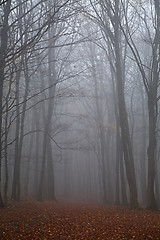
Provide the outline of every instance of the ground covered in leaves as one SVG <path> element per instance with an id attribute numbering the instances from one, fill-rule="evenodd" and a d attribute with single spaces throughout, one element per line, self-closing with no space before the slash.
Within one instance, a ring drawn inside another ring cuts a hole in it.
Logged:
<path id="1" fill-rule="evenodd" d="M 143 211 L 137 211 L 115 208 L 111 208 L 102 206 L 75 204 L 66 204 L 50 202 L 45 202 L 41 203 L 37 202 L 28 202 L 16 203 L 12 202 L 8 207 L 0 210 L 0 239 L 3 240 L 46 240 L 50 239 L 59 240 L 103 240 L 110 239 L 119 240 L 117 239 L 126 240 L 139 240 L 160 239 L 160 212 Z"/>

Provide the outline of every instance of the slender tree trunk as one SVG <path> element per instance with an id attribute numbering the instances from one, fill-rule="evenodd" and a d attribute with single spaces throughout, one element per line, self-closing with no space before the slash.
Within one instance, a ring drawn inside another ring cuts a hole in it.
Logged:
<path id="1" fill-rule="evenodd" d="M 4 201 L 5 205 L 7 202 L 8 186 L 8 155 L 7 151 L 8 135 L 8 97 L 6 100 L 6 109 L 5 124 L 5 135 L 4 139 L 5 137 L 4 141 L 5 147 L 4 152 L 5 168 L 5 177 L 4 192 Z"/>
<path id="2" fill-rule="evenodd" d="M 4 170 L 5 174 L 4 191 L 4 200 L 5 204 L 7 203 L 8 195 L 8 182 L 9 178 L 8 167 L 8 145 L 7 147 L 8 141 L 8 135 L 10 127 L 9 120 L 9 97 L 11 93 L 12 85 L 13 74 L 11 74 L 9 83 L 8 92 L 5 98 L 5 103 L 6 101 L 5 108 L 6 112 L 5 113 L 5 124 L 4 141 L 4 150 L 5 172 Z"/>
<path id="3" fill-rule="evenodd" d="M 4 68 L 3 71 L 1 67 L 0 68 L 0 134 L 2 137 L 2 98 L 1 96 L 3 96 L 3 88 L 4 72 Z M 1 190 L 2 186 L 1 185 L 2 185 L 1 181 L 2 181 L 1 171 L 2 157 L 2 139 L 0 139 L 0 204 L 0 208 L 4 207 L 4 205 L 2 197 L 2 188 Z M 0 66 L 3 66 L 1 64 L 1 60 L 0 62 Z"/>
<path id="4" fill-rule="evenodd" d="M 116 123 L 117 128 L 116 126 L 116 132 L 117 130 L 116 135 L 116 204 L 119 205 L 120 203 L 120 156 L 121 158 L 120 149 L 120 135 L 118 126 Z"/>
<path id="5" fill-rule="evenodd" d="M 152 71 L 151 73 L 150 86 L 148 90 L 148 104 L 149 126 L 149 143 L 147 151 L 148 159 L 148 174 L 147 195 L 147 208 L 152 209 L 157 209 L 157 204 L 155 196 L 155 176 L 156 172 L 157 140 L 157 133 L 156 135 L 157 127 L 157 119 L 158 113 L 157 98 L 158 92 L 157 94 L 159 83 L 159 70 L 160 58 L 159 60 L 160 52 L 160 45 L 159 41 L 160 35 L 160 2 L 156 0 L 154 1 L 155 7 L 155 13 L 156 19 L 155 18 L 156 26 L 155 36 L 152 48 L 153 52 Z"/>
<path id="6" fill-rule="evenodd" d="M 121 157 L 120 158 L 120 168 L 121 184 L 121 189 L 122 197 L 121 204 L 124 206 L 130 205 L 128 203 L 127 195 L 127 191 L 126 184 L 127 186 L 126 180 L 125 167 L 123 155 L 122 142 L 121 140 L 121 148 L 120 153 Z"/>
<path id="7" fill-rule="evenodd" d="M 104 129 L 103 117 L 102 110 L 102 106 L 100 107 L 99 97 L 98 92 L 98 85 L 97 80 L 95 74 L 95 67 L 93 62 L 92 65 L 94 81 L 95 87 L 94 85 L 95 95 L 96 107 L 97 117 L 97 121 L 99 130 L 100 144 L 101 162 L 101 167 L 102 165 L 101 172 L 102 185 L 103 191 L 103 202 L 106 203 L 107 203 L 108 199 L 107 197 L 107 193 L 106 170 L 106 166 L 105 159 L 106 161 L 105 150 L 105 145 L 106 143 Z"/>
<path id="8" fill-rule="evenodd" d="M 116 1 L 115 6 L 115 19 L 116 19 L 114 27 L 114 34 L 115 32 L 114 39 L 115 54 L 116 74 L 116 81 L 118 100 L 118 106 L 119 110 L 120 124 L 122 140 L 124 159 L 126 169 L 126 173 L 129 186 L 130 194 L 130 203 L 131 207 L 136 208 L 138 207 L 138 200 L 136 182 L 135 171 L 134 166 L 134 162 L 132 148 L 130 136 L 129 126 L 125 100 L 124 91 L 124 83 L 122 67 L 122 58 L 121 56 L 122 54 L 120 50 L 120 45 L 119 24 L 119 13 L 120 15 L 119 6 L 119 1 Z"/>
<path id="9" fill-rule="evenodd" d="M 52 149 L 51 140 L 49 137 L 47 140 L 47 173 L 48 177 L 47 181 L 48 180 L 47 184 L 48 190 L 48 199 L 51 200 L 55 200 L 55 190 L 54 175 L 54 171 L 53 158 Z"/>
<path id="10" fill-rule="evenodd" d="M 2 109 L 3 93 L 3 89 L 5 70 L 5 66 L 6 54 L 8 39 L 8 20 L 10 12 L 11 0 L 8 0 L 4 6 L 4 16 L 2 29 L 0 35 L 0 45 L 1 43 L 0 50 L 0 207 L 3 207 L 4 205 L 2 197 L 2 190 L 1 181 L 2 179 L 1 172 L 2 152 L 2 115 Z"/>
<path id="11" fill-rule="evenodd" d="M 147 129 L 146 122 L 145 105 L 144 93 L 142 89 L 141 95 L 142 93 L 142 145 L 140 151 L 140 177 L 141 187 L 142 199 L 142 203 L 145 207 L 147 203 L 146 202 L 147 197 L 146 192 L 147 194 L 146 177 L 146 173 L 147 175 L 146 168 L 146 148 L 147 150 L 146 135 Z"/>
<path id="12" fill-rule="evenodd" d="M 30 79 L 28 75 L 28 69 L 27 62 L 26 58 L 24 61 L 25 69 L 25 83 L 26 83 L 24 96 L 23 100 L 23 104 L 21 118 L 20 120 L 20 112 L 18 104 L 17 107 L 17 111 L 16 136 L 15 155 L 15 161 L 14 170 L 13 181 L 12 194 L 12 198 L 17 201 L 20 201 L 20 194 L 21 190 L 20 181 L 21 159 L 23 143 L 24 129 L 25 118 L 26 112 L 27 103 L 27 99 L 29 88 Z M 19 102 L 19 76 L 17 80 L 18 81 L 16 84 L 17 86 L 16 91 L 17 89 L 16 96 L 17 105 Z"/>
<path id="13" fill-rule="evenodd" d="M 31 133 L 29 145 L 29 151 L 27 161 L 26 165 L 27 164 L 26 168 L 25 177 L 24 192 L 24 196 L 27 197 L 28 197 L 29 180 L 30 170 L 30 166 L 32 154 L 32 152 L 34 141 L 34 135 L 31 134 L 33 133 Z M 34 128 L 34 121 L 33 112 L 32 115 L 32 126 L 31 130 L 35 129 Z"/>
<path id="14" fill-rule="evenodd" d="M 114 70 L 115 70 L 111 64 L 110 65 L 111 74 L 112 84 L 113 99 L 114 105 L 114 111 L 116 123 L 116 204 L 119 205 L 120 203 L 120 180 L 121 180 L 120 176 L 120 172 L 121 156 L 123 159 L 123 154 L 121 154 L 121 143 L 120 145 L 121 138 L 120 133 L 119 116 L 118 107 L 116 90 L 115 85 Z M 110 59 L 113 59 L 113 55 L 112 57 L 110 46 L 108 46 L 109 51 L 109 55 Z"/>
<path id="15" fill-rule="evenodd" d="M 52 46 L 52 49 L 49 50 L 48 57 L 48 62 L 49 70 L 48 68 L 49 78 L 49 87 L 50 85 L 48 96 L 49 94 L 49 100 L 48 104 L 47 115 L 45 118 L 44 136 L 43 140 L 42 151 L 43 151 L 42 156 L 42 160 L 40 174 L 39 180 L 38 195 L 38 200 L 42 200 L 43 196 L 44 181 L 46 164 L 47 152 L 47 147 L 51 147 L 49 146 L 47 146 L 47 144 L 50 132 L 51 132 L 52 128 L 51 123 L 52 125 L 52 117 L 54 106 L 55 95 L 57 79 L 55 65 L 55 48 L 54 50 L 55 39 L 53 39 L 55 33 L 56 25 L 55 26 L 54 26 L 48 31 L 49 39 L 49 46 Z"/>
<path id="16" fill-rule="evenodd" d="M 39 172 L 40 156 L 40 143 L 41 145 L 40 140 L 40 135 L 39 131 L 36 132 L 36 136 L 35 145 L 36 143 L 35 150 L 36 148 L 35 152 L 35 156 L 34 171 L 34 187 L 33 191 L 37 199 L 38 194 L 38 190 L 37 192 L 38 186 L 38 182 Z M 37 130 L 41 129 L 39 127 L 39 114 L 36 108 L 35 111 L 35 118 L 36 130 Z"/>
<path id="17" fill-rule="evenodd" d="M 157 116 L 156 107 L 153 98 L 152 98 L 148 100 L 149 119 L 149 143 L 147 151 L 148 159 L 148 177 L 147 196 L 147 208 L 150 209 L 157 209 L 157 204 L 155 196 L 155 175 L 156 167 L 155 169 L 156 159 L 157 142 L 156 135 L 156 130 Z"/>
<path id="18" fill-rule="evenodd" d="M 11 195 L 12 199 L 16 199 L 17 185 L 16 181 L 17 177 L 17 167 L 18 169 L 17 164 L 18 154 L 19 138 L 20 122 L 20 116 L 19 112 L 20 114 L 19 99 L 19 84 L 21 69 L 21 65 L 20 68 L 17 73 L 16 78 L 16 96 L 15 94 L 16 102 L 16 125 L 15 136 L 16 140 L 15 143 L 15 157 L 13 177 L 12 188 L 12 193 Z"/>
<path id="19" fill-rule="evenodd" d="M 122 79 L 120 78 L 121 74 L 120 69 L 120 62 L 117 58 L 116 60 L 117 68 L 117 84 L 118 96 L 119 102 L 118 100 L 119 105 L 120 123 L 122 139 L 123 148 L 124 158 L 126 168 L 126 172 L 129 186 L 130 192 L 130 203 L 132 207 L 137 208 L 138 206 L 137 191 L 135 173 L 134 164 L 132 148 L 129 131 L 128 119 L 126 109 L 125 101 L 124 96 L 124 92 L 122 88 L 123 82 L 122 84 Z M 116 53 L 117 57 L 119 57 L 118 54 L 119 53 Z"/>
<path id="20" fill-rule="evenodd" d="M 41 201 L 42 201 L 43 197 L 44 181 L 45 173 L 46 163 L 47 149 L 47 145 L 48 137 L 50 136 L 46 135 L 50 133 L 49 129 L 50 131 L 51 122 L 52 112 L 52 108 L 50 108 L 52 106 L 49 106 L 49 111 L 46 118 L 47 118 L 45 125 L 44 135 L 42 149 L 43 149 L 42 156 L 42 160 L 40 174 L 39 180 L 38 195 L 38 200 Z"/>

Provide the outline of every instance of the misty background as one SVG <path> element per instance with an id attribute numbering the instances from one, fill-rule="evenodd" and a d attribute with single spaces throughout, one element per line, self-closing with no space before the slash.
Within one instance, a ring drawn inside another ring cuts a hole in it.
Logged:
<path id="1" fill-rule="evenodd" d="M 56 0 L 52 1 L 38 0 L 9 0 L 0 2 L 0 132 L 1 136 L 0 147 L 0 206 L 5 205 L 10 198 L 18 201 L 33 198 L 40 200 L 54 200 L 98 202 L 114 205 L 126 205 L 134 208 L 143 207 L 150 209 L 158 209 L 160 205 L 160 163 L 159 159 L 160 151 L 159 131 L 160 121 L 159 115 L 160 53 L 160 2 L 155 0 L 78 0 Z"/>

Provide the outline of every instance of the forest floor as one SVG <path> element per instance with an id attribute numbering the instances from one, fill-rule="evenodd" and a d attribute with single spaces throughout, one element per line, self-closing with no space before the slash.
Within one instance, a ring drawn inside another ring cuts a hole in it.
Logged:
<path id="1" fill-rule="evenodd" d="M 104 240 L 108 239 L 121 240 L 143 240 L 160 239 L 160 212 L 155 212 L 142 210 L 136 211 L 119 208 L 114 208 L 97 205 L 67 204 L 51 202 L 44 202 L 29 201 L 25 202 L 19 203 L 12 202 L 5 208 L 0 210 L 0 240 L 46 240 L 50 239 L 57 240 Z"/>

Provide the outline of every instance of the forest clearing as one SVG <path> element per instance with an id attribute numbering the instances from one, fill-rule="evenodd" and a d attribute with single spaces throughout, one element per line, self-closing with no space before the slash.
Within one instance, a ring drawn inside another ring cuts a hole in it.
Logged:
<path id="1" fill-rule="evenodd" d="M 112 207 L 106 207 L 103 205 L 71 204 L 67 203 L 67 204 L 50 201 L 41 202 L 33 201 L 25 201 L 20 203 L 12 202 L 5 208 L 0 210 L 0 240 L 42 240 L 46 240 L 50 239 L 55 240 L 104 240 L 108 239 L 135 240 L 149 240 L 151 239 L 156 240 L 160 239 L 160 213 L 157 211 L 134 210 Z"/>

